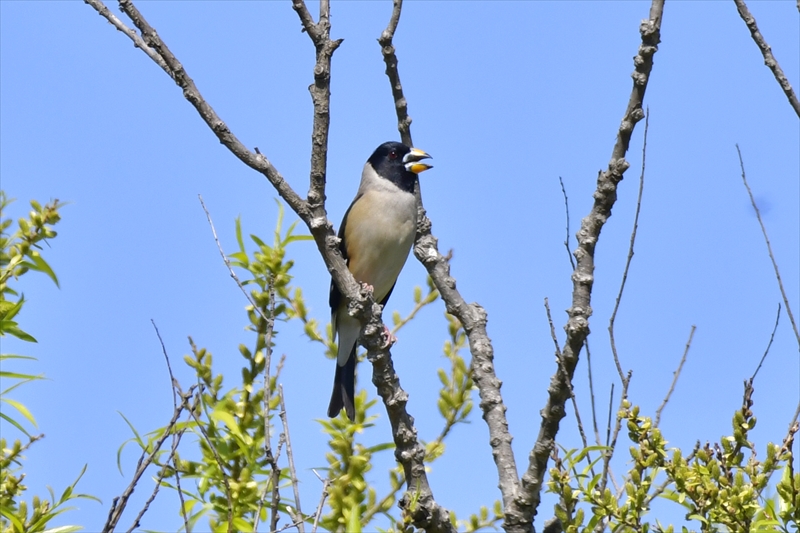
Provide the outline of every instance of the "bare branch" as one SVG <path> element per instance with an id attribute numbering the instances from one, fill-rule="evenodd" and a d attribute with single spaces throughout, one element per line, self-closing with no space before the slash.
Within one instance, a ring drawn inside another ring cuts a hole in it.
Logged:
<path id="1" fill-rule="evenodd" d="M 292 4 L 300 19 L 304 30 L 311 38 L 315 42 L 322 37 L 321 36 L 316 25 L 313 20 L 313 18 L 303 0 L 293 0 Z"/>
<path id="2" fill-rule="evenodd" d="M 175 460 L 175 456 L 179 442 L 186 429 L 182 429 L 178 434 L 173 434 L 173 444 L 170 456 L 172 460 L 175 473 L 176 487 L 181 506 L 181 514 L 184 521 L 185 532 L 189 532 L 188 516 L 186 512 L 186 508 L 180 481 L 180 475 L 178 465 Z M 177 401 L 178 397 L 182 395 L 179 384 L 173 374 L 169 357 L 165 345 L 158 329 L 153 319 L 150 320 L 156 332 L 167 366 L 171 382 L 171 387 L 173 399 L 173 408 L 177 409 L 178 406 Z M 153 497 L 156 495 L 154 491 Z"/>
<path id="3" fill-rule="evenodd" d="M 328 496 L 328 487 L 330 483 L 330 480 L 322 478 L 316 471 L 317 470 L 312 469 L 312 471 L 318 478 L 323 484 L 323 487 L 319 503 L 316 510 L 313 524 L 312 533 L 316 533 L 318 526 L 323 510 L 325 501 Z"/>
<path id="4" fill-rule="evenodd" d="M 324 0 L 320 3 L 322 13 L 318 24 L 314 23 L 302 0 L 293 0 L 293 5 L 317 50 L 317 60 L 314 70 L 314 82 L 310 87 L 314 108 L 310 183 L 307 202 L 298 195 L 263 154 L 249 151 L 234 135 L 202 96 L 187 72 L 130 0 L 119 0 L 120 7 L 140 30 L 144 43 L 163 59 L 169 75 L 183 91 L 184 96 L 195 108 L 223 145 L 244 163 L 265 176 L 291 208 L 309 228 L 334 282 L 350 303 L 349 310 L 363 325 L 362 340 L 373 363 L 373 379 L 386 405 L 392 425 L 396 447 L 396 456 L 403 466 L 408 482 L 409 490 L 401 502 L 412 514 L 414 525 L 432 533 L 440 531 L 454 531 L 448 512 L 433 501 L 423 464 L 424 449 L 417 441 L 412 419 L 405 410 L 406 394 L 399 385 L 399 381 L 393 369 L 388 348 L 383 341 L 384 326 L 381 320 L 381 307 L 374 300 L 371 291 L 365 290 L 357 283 L 348 269 L 339 251 L 339 242 L 325 213 L 324 194 L 329 119 L 330 83 L 330 59 L 342 40 L 329 40 L 329 3 Z"/>
<path id="5" fill-rule="evenodd" d="M 308 216 L 308 205 L 295 193 L 273 165 L 261 154 L 257 154 L 247 149 L 232 133 L 224 122 L 203 98 L 192 79 L 181 64 L 130 0 L 119 0 L 120 9 L 128 16 L 139 30 L 145 43 L 159 55 L 167 66 L 166 71 L 182 90 L 185 97 L 195 108 L 220 141 L 226 147 L 245 164 L 266 176 L 281 196 L 301 217 Z"/>
<path id="6" fill-rule="evenodd" d="M 229 272 L 231 277 L 245 296 L 255 312 L 259 314 L 261 318 L 269 322 L 270 318 L 266 317 L 261 311 L 260 307 L 256 305 L 250 294 L 246 290 L 233 269 L 228 257 L 224 252 L 218 238 L 216 230 L 209 212 L 203 200 L 202 196 L 199 193 L 198 196 L 200 203 L 209 223 L 213 236 L 219 252 Z"/>
<path id="7" fill-rule="evenodd" d="M 197 386 L 191 386 L 189 390 L 182 398 L 180 405 L 174 411 L 171 419 L 164 430 L 162 436 L 154 442 L 152 450 L 149 454 L 144 449 L 137 463 L 137 466 L 132 479 L 127 488 L 123 491 L 122 495 L 113 499 L 111 508 L 106 522 L 102 530 L 103 533 L 112 533 L 121 518 L 123 512 L 141 477 L 153 461 L 158 453 L 165 440 L 172 434 L 172 430 L 183 411 L 187 408 L 191 413 L 192 409 L 188 404 L 189 400 L 194 394 L 194 390 Z"/>
<path id="8" fill-rule="evenodd" d="M 544 300 L 544 304 L 546 311 L 547 319 L 549 324 L 551 336 L 555 346 L 557 363 L 562 364 L 562 353 L 559 345 L 547 296 Z M 588 447 L 588 441 L 584 430 L 572 384 L 570 383 L 570 395 L 574 411 L 579 432 L 584 448 Z M 592 463 L 591 456 L 588 452 L 586 458 L 587 463 L 591 466 Z M 593 466 L 592 468 L 592 474 L 594 475 Z M 566 372 L 566 368 L 562 369 Z"/>
<path id="9" fill-rule="evenodd" d="M 575 267 L 574 259 L 573 257 L 569 242 L 571 233 L 570 232 L 570 220 L 568 198 L 565 188 L 563 180 L 559 175 L 559 180 L 563 197 L 564 197 L 565 212 L 566 228 L 566 235 L 564 243 L 568 256 L 571 265 L 574 271 Z"/>
<path id="10" fill-rule="evenodd" d="M 311 24 L 309 33 L 317 49 L 317 62 L 314 72 L 315 83 L 310 87 L 315 108 L 314 116 L 311 182 L 307 201 L 303 200 L 289 185 L 278 171 L 260 151 L 251 152 L 238 140 L 202 96 L 184 68 L 130 0 L 119 0 L 120 7 L 131 19 L 142 35 L 143 41 L 163 59 L 169 75 L 183 91 L 184 96 L 195 108 L 223 145 L 244 163 L 265 176 L 284 200 L 309 228 L 327 268 L 340 290 L 353 304 L 351 308 L 354 314 L 364 325 L 369 322 L 372 326 L 365 338 L 372 343 L 374 351 L 382 342 L 383 325 L 380 318 L 380 307 L 374 301 L 371 292 L 362 290 L 349 271 L 339 251 L 339 242 L 324 209 L 324 193 L 330 92 L 329 88 L 330 72 L 330 60 L 333 52 L 340 44 L 342 40 L 330 41 L 328 37 L 329 24 L 327 15 L 315 26 L 309 15 L 305 16 L 305 3 L 301 0 L 294 1 L 305 27 Z M 95 5 L 103 5 L 99 0 L 91 0 Z"/>
<path id="11" fill-rule="evenodd" d="M 403 0 L 393 0 L 393 11 L 387 27 L 382 33 L 378 41 L 381 47 L 383 58 L 386 65 L 386 73 L 390 83 L 398 121 L 398 129 L 403 143 L 409 146 L 413 146 L 410 131 L 411 119 L 408 114 L 408 105 L 404 95 L 397 65 L 398 61 L 392 41 L 399 22 L 402 9 Z"/>
<path id="12" fill-rule="evenodd" d="M 264 431 L 264 448 L 265 456 L 272 469 L 273 485 L 273 492 L 275 486 L 279 481 L 280 471 L 276 474 L 277 462 L 273 458 L 271 443 L 270 420 L 271 377 L 272 340 L 274 329 L 275 305 L 275 298 L 274 277 L 270 276 L 268 284 L 269 302 L 269 318 L 264 318 L 266 322 L 265 349 L 266 354 L 264 372 L 263 407 Z M 264 488 L 255 517 L 253 531 L 257 532 L 262 509 L 269 489 L 269 482 Z M 273 500 L 272 507 L 272 514 L 273 518 L 277 517 L 277 503 Z M 261 310 L 253 304 L 254 309 Z"/>
<path id="13" fill-rule="evenodd" d="M 750 379 L 753 381 L 764 362 L 768 354 L 774 340 L 774 337 L 778 327 L 781 311 L 781 305 L 779 302 L 776 317 L 776 319 L 773 330 L 771 334 L 770 339 L 763 355 L 756 369 Z"/>
<path id="14" fill-rule="evenodd" d="M 645 124 L 643 145 L 642 152 L 642 163 L 637 201 L 633 228 L 631 234 L 628 252 L 620 286 L 608 327 L 611 348 L 614 360 L 618 373 L 623 384 L 625 377 L 619 359 L 615 341 L 614 328 L 617 314 L 623 294 L 634 252 L 634 246 L 638 228 L 638 222 L 641 209 L 646 163 L 646 156 L 647 136 L 649 128 L 649 108 L 645 118 Z"/>
<path id="15" fill-rule="evenodd" d="M 654 427 L 659 427 L 661 415 L 663 410 L 666 406 L 674 390 L 686 360 L 692 342 L 693 336 L 696 330 L 696 326 L 692 324 L 689 337 L 687 341 L 683 355 L 677 368 L 673 375 L 673 379 L 669 389 L 664 399 L 658 408 L 655 416 Z"/>
<path id="16" fill-rule="evenodd" d="M 132 29 L 128 27 L 121 21 L 103 4 L 101 0 L 84 0 L 84 2 L 96 10 L 100 16 L 107 19 L 113 26 L 126 35 L 134 42 L 134 46 L 141 49 L 145 53 L 168 74 L 171 73 L 167 65 L 158 53 L 147 45 L 137 33 Z"/>
<path id="17" fill-rule="evenodd" d="M 594 278 L 594 251 L 602 228 L 611 215 L 611 210 L 617 198 L 617 187 L 629 165 L 625 158 L 636 122 L 644 118 L 642 104 L 653 63 L 653 58 L 660 40 L 660 30 L 664 0 L 653 0 L 648 19 L 641 23 L 640 30 L 642 42 L 634 59 L 633 87 L 607 170 L 599 173 L 593 206 L 590 213 L 581 221 L 581 228 L 577 234 L 579 244 L 575 252 L 577 264 L 572 276 L 573 284 L 572 306 L 568 310 L 569 319 L 565 328 L 567 335 L 563 361 L 567 370 L 566 375 L 559 369 L 551 378 L 548 401 L 542 412 L 542 421 L 538 438 L 530 454 L 528 469 L 522 477 L 522 491 L 514 506 L 521 511 L 526 518 L 534 516 L 540 500 L 540 495 L 550 453 L 553 448 L 560 421 L 565 415 L 564 406 L 569 394 L 569 382 L 574 374 L 580 351 L 589 333 L 589 318 L 591 314 L 591 294 Z"/>
<path id="18" fill-rule="evenodd" d="M 472 355 L 471 370 L 481 398 L 480 407 L 489 428 L 490 442 L 498 472 L 499 484 L 505 510 L 505 530 L 529 531 L 532 527 L 532 517 L 528 519 L 516 512 L 512 504 L 518 493 L 519 482 L 516 464 L 511 446 L 512 438 L 509 432 L 504 406 L 500 392 L 501 382 L 496 376 L 493 364 L 493 349 L 486 330 L 487 314 L 479 304 L 467 304 L 456 288 L 455 279 L 450 276 L 449 261 L 439 252 L 437 240 L 431 233 L 431 222 L 426 215 L 417 183 L 415 188 L 420 204 L 414 250 L 417 258 L 427 270 L 446 305 L 447 312 L 457 317 L 463 326 L 468 338 Z M 402 0 L 394 0 L 393 11 L 389 24 L 378 40 L 386 66 L 386 72 L 392 91 L 401 139 L 407 145 L 412 146 L 410 130 L 411 119 L 408 115 L 407 102 L 404 96 L 397 65 L 398 61 L 392 41 L 402 9 Z"/>
<path id="19" fill-rule="evenodd" d="M 744 0 L 734 0 L 740 16 L 747 26 L 751 34 L 752 38 L 759 48 L 764 58 L 765 64 L 769 67 L 788 100 L 798 116 L 800 118 L 800 101 L 794 92 L 787 78 L 781 68 L 777 60 L 772 53 L 771 48 L 766 42 L 763 36 L 758 29 L 755 18 L 750 12 Z M 800 0 L 798 0 L 798 8 L 800 11 Z"/>
<path id="20" fill-rule="evenodd" d="M 599 488 L 600 493 L 603 493 L 607 485 L 608 478 L 611 472 L 610 467 L 610 462 L 616 449 L 616 445 L 618 437 L 622 424 L 622 419 L 619 414 L 619 411 L 623 410 L 628 400 L 628 390 L 633 372 L 629 370 L 623 381 L 622 389 L 617 416 L 615 418 L 615 422 L 610 441 L 608 438 L 608 431 L 607 435 L 606 446 L 610 447 L 605 453 L 603 459 L 603 470 Z M 612 385 L 612 390 L 609 402 L 609 428 L 612 413 L 613 397 L 613 382 Z"/>
<path id="21" fill-rule="evenodd" d="M 310 182 L 308 197 L 309 206 L 324 216 L 324 194 L 326 178 L 328 140 L 330 121 L 330 84 L 332 56 L 343 40 L 330 41 L 330 6 L 327 0 L 321 0 L 319 22 L 314 24 L 303 0 L 293 0 L 293 7 L 298 14 L 316 49 L 316 61 L 314 69 L 314 83 L 309 86 L 314 109 L 314 115 L 311 140 L 312 144 Z"/>
<path id="22" fill-rule="evenodd" d="M 592 368 L 592 363 L 589 339 L 587 338 L 584 343 L 586 351 L 586 354 L 588 381 L 591 405 L 593 428 L 595 436 L 595 443 L 600 446 L 600 438 L 597 420 L 596 407 L 596 402 L 593 379 Z"/>
<path id="23" fill-rule="evenodd" d="M 294 463 L 294 458 L 291 443 L 283 390 L 282 385 L 278 385 L 278 392 L 281 410 L 280 414 L 285 436 L 286 448 L 286 452 L 290 469 L 291 481 L 293 487 L 296 513 L 299 518 L 294 521 L 298 522 L 298 532 L 304 533 L 304 517 L 301 508 L 299 489 L 299 484 Z"/>
<path id="24" fill-rule="evenodd" d="M 158 493 L 162 482 L 167 473 L 167 469 L 163 467 L 159 470 L 152 493 L 126 533 L 132 533 L 136 528 L 140 527 L 141 520 L 148 510 Z M 181 438 L 184 433 L 184 429 L 177 433 L 173 433 L 173 441 L 169 456 L 165 465 L 172 461 L 174 465 L 175 457 Z M 181 511 L 184 521 L 184 526 L 188 528 L 188 518 L 185 511 L 185 505 L 179 483 L 177 484 L 181 506 Z M 174 470 L 177 480 L 179 476 L 177 466 Z M 198 397 L 194 400 L 197 404 Z"/>
<path id="25" fill-rule="evenodd" d="M 750 200 L 763 234 L 771 261 L 773 265 L 781 294 L 783 298 L 786 311 L 796 337 L 799 350 L 800 348 L 800 332 L 790 307 L 788 298 L 785 291 L 779 271 L 763 221 L 755 199 L 747 181 L 741 152 L 738 143 L 736 147 L 742 173 L 742 179 L 748 193 Z"/>

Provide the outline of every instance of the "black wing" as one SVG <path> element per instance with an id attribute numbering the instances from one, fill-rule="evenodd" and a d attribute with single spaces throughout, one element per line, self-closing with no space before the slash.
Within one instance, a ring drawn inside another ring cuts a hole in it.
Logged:
<path id="1" fill-rule="evenodd" d="M 353 201 L 344 216 L 337 235 L 340 240 L 339 249 L 347 265 L 349 265 L 349 260 L 345 240 L 345 228 L 349 213 L 352 207 L 361 195 L 358 195 Z M 329 298 L 329 303 L 332 313 L 336 311 L 341 303 L 343 295 L 339 290 L 332 278 L 331 280 Z"/>

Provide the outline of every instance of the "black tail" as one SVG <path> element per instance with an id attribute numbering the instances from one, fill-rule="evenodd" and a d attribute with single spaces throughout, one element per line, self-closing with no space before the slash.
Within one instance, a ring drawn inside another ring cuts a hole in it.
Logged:
<path id="1" fill-rule="evenodd" d="M 354 399 L 356 358 L 356 344 L 344 366 L 336 365 L 336 369 L 333 389 L 327 415 L 332 418 L 338 416 L 343 407 L 350 421 L 354 421 L 355 416 Z"/>

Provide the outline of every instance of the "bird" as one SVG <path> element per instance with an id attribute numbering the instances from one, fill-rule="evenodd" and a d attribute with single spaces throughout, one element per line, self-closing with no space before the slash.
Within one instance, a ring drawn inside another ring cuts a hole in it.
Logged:
<path id="1" fill-rule="evenodd" d="M 418 201 L 414 193 L 414 186 L 419 174 L 434 167 L 421 161 L 432 158 L 428 153 L 399 142 L 389 141 L 378 146 L 364 165 L 359 188 L 355 197 L 344 216 L 338 232 L 340 251 L 356 281 L 371 287 L 375 301 L 385 306 L 394 288 L 397 279 L 406 261 L 415 237 Z M 343 407 L 351 422 L 356 417 L 354 408 L 356 352 L 361 329 L 359 321 L 348 314 L 347 302 L 332 279 L 329 300 L 334 338 L 338 337 L 338 348 L 334 384 L 328 411 L 328 417 L 337 418 Z"/>

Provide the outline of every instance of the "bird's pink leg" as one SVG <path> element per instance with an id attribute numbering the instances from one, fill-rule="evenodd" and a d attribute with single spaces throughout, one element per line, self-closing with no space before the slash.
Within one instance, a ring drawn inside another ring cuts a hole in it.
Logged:
<path id="1" fill-rule="evenodd" d="M 384 324 L 384 335 L 386 339 L 386 341 L 384 347 L 387 348 L 391 347 L 394 343 L 396 343 L 398 339 L 391 332 L 388 327 Z"/>

